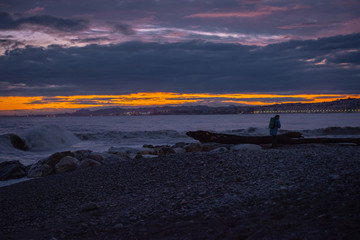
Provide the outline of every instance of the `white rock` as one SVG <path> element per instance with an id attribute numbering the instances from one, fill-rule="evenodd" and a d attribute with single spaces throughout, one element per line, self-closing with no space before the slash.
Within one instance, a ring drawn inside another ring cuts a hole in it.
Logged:
<path id="1" fill-rule="evenodd" d="M 62 158 L 55 166 L 56 173 L 61 173 L 75 170 L 79 165 L 81 163 L 76 158 L 68 156 Z"/>
<path id="2" fill-rule="evenodd" d="M 234 151 L 239 151 L 246 150 L 257 151 L 262 150 L 262 147 L 258 145 L 254 144 L 238 144 L 240 145 L 235 145 L 230 148 Z"/>

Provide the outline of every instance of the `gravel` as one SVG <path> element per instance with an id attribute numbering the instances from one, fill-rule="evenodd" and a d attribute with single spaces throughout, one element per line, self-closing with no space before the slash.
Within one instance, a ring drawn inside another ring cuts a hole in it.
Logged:
<path id="1" fill-rule="evenodd" d="M 248 150 L 213 153 L 182 153 L 148 159 L 141 158 L 113 164 L 40 178 L 0 188 L 0 239 L 360 239 L 360 147 L 335 144 L 310 144 L 252 151 Z"/>

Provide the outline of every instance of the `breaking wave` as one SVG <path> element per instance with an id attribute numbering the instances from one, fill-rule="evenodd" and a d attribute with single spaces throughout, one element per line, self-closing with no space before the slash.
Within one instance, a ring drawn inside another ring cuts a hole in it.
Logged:
<path id="1" fill-rule="evenodd" d="M 62 127 L 57 125 L 44 125 L 46 126 L 37 127 L 30 130 L 26 132 L 22 138 L 24 139 L 27 145 L 31 151 L 44 151 L 48 150 L 57 149 L 64 147 L 70 146 L 79 141 L 79 140 L 74 134 Z"/>

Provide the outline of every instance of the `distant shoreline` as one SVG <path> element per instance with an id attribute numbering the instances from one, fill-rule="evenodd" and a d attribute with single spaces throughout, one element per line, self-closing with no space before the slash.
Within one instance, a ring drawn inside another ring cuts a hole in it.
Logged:
<path id="1" fill-rule="evenodd" d="M 360 99 L 351 98 L 332 101 L 334 102 L 312 103 L 296 103 L 278 104 L 262 106 L 237 106 L 233 105 L 229 106 L 219 106 L 215 107 L 205 106 L 174 106 L 150 107 L 128 108 L 122 108 L 118 107 L 114 108 L 98 109 L 81 109 L 71 113 L 52 113 L 30 114 L 8 114 L 0 115 L 0 117 L 49 117 L 84 116 L 138 116 L 161 115 L 208 115 L 241 114 L 302 114 L 307 113 L 311 114 L 318 113 L 360 113 Z"/>
<path id="2" fill-rule="evenodd" d="M 206 113 L 200 114 L 196 113 L 172 114 L 150 114 L 118 115 L 74 115 L 54 114 L 32 115 L 0 115 L 0 119 L 2 117 L 10 118 L 13 117 L 21 118 L 34 117 L 34 118 L 39 117 L 51 118 L 56 117 L 117 117 L 146 116 L 167 116 L 188 115 L 244 115 L 251 115 L 264 114 L 268 115 L 279 114 L 331 114 L 352 113 L 356 113 L 356 114 L 360 113 L 360 108 L 359 110 L 353 111 L 349 111 L 327 112 L 328 111 L 320 112 L 281 112 L 277 111 L 271 112 L 247 113 Z"/>

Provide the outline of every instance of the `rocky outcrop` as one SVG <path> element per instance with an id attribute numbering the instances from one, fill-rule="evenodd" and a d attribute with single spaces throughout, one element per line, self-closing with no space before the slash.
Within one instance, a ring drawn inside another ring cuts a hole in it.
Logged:
<path id="1" fill-rule="evenodd" d="M 0 179 L 1 181 L 5 180 L 22 178 L 22 177 L 26 176 L 26 173 L 25 166 L 18 161 L 6 161 L 8 162 L 4 162 L 0 163 Z"/>

